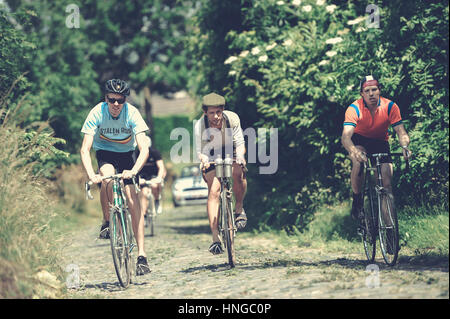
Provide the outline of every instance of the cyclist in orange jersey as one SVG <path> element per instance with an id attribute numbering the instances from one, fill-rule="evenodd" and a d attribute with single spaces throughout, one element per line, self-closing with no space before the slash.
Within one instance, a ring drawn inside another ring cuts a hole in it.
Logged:
<path id="1" fill-rule="evenodd" d="M 388 129 L 391 125 L 398 135 L 399 143 L 403 150 L 403 154 L 406 159 L 410 157 L 412 153 L 409 148 L 410 139 L 403 125 L 400 110 L 397 104 L 384 97 L 380 96 L 380 85 L 377 79 L 370 75 L 363 78 L 360 84 L 360 92 L 361 98 L 352 103 L 346 110 L 341 140 L 343 146 L 347 150 L 352 161 L 351 181 L 351 185 L 353 193 L 353 199 L 351 215 L 354 219 L 359 219 L 358 214 L 362 204 L 362 188 L 363 176 L 359 174 L 361 163 L 367 161 L 366 154 L 383 153 L 390 154 L 388 139 Z M 391 155 L 381 159 L 381 170 L 383 181 L 383 185 L 392 193 L 391 181 L 393 172 Z"/>

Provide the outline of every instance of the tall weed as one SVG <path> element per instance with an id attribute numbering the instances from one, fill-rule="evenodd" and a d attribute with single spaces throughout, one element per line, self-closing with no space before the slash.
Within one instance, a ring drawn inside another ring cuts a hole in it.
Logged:
<path id="1" fill-rule="evenodd" d="M 32 173 L 32 163 L 25 164 L 28 159 L 23 157 L 23 137 L 26 132 L 12 126 L 0 129 L 0 139 L 2 143 L 0 147 L 0 284 L 0 298 L 25 298 L 49 296 L 42 292 L 43 282 L 35 275 L 44 270 L 46 274 L 61 274 L 61 270 L 57 267 L 55 248 L 55 238 L 54 233 L 50 225 L 57 215 L 61 214 L 55 202 L 50 199 L 48 195 L 46 182 L 38 179 Z M 57 295 L 60 287 L 51 286 L 55 291 L 53 297 Z"/>

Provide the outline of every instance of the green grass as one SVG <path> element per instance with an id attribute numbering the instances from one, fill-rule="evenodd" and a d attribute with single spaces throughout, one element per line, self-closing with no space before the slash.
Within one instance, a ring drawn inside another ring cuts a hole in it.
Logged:
<path id="1" fill-rule="evenodd" d="M 37 274 L 50 274 L 51 278 L 62 278 L 62 271 L 58 265 L 56 249 L 57 237 L 51 222 L 62 217 L 64 213 L 63 209 L 55 204 L 54 200 L 48 196 L 49 190 L 47 182 L 36 179 L 31 172 L 31 166 L 23 166 L 22 155 L 19 150 L 20 136 L 24 133 L 18 129 L 0 129 L 0 138 L 2 142 L 0 150 L 0 182 L 1 186 L 0 199 L 0 298 L 56 297 L 60 291 L 59 282 L 55 282 L 54 288 L 46 288 L 48 281 L 37 279 Z"/>
<path id="2" fill-rule="evenodd" d="M 61 251 L 67 241 L 66 232 L 86 221 L 86 216 L 82 213 L 85 209 L 84 193 L 81 180 L 85 177 L 79 167 L 65 167 L 54 181 L 36 178 L 33 174 L 31 164 L 24 166 L 22 161 L 24 157 L 19 148 L 21 144 L 20 137 L 24 133 L 19 129 L 10 127 L 0 130 L 0 137 L 3 142 L 0 147 L 0 292 L 0 298 L 63 298 L 65 294 L 65 279 L 67 275 L 61 265 Z"/>
<path id="3" fill-rule="evenodd" d="M 426 255 L 448 257 L 449 249 L 449 216 L 448 212 L 432 210 L 422 207 L 417 209 L 407 208 L 399 214 L 399 224 L 401 243 L 409 252 L 417 256 Z"/>
<path id="4" fill-rule="evenodd" d="M 315 214 L 313 220 L 304 231 L 294 230 L 288 233 L 283 230 L 276 230 L 266 227 L 262 227 L 258 230 L 253 230 L 253 234 L 272 236 L 276 237 L 283 246 L 296 246 L 304 248 L 318 248 L 325 252 L 338 253 L 361 253 L 362 246 L 360 238 L 356 233 L 357 223 L 351 219 L 349 202 L 333 206 L 322 206 Z M 401 255 L 410 258 L 428 258 L 431 262 L 433 258 L 442 259 L 448 259 L 449 249 L 449 215 L 447 211 L 437 208 L 431 209 L 423 207 L 413 208 L 407 207 L 398 212 L 399 218 L 400 243 L 402 247 Z"/>

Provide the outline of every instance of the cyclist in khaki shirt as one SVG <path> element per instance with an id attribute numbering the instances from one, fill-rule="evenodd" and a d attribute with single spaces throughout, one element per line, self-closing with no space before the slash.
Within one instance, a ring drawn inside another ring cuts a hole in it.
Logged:
<path id="1" fill-rule="evenodd" d="M 242 229 L 246 226 L 247 218 L 243 206 L 243 202 L 247 187 L 247 181 L 243 169 L 241 165 L 245 166 L 246 162 L 244 155 L 246 151 L 245 144 L 239 118 L 237 114 L 228 110 L 224 110 L 225 106 L 225 98 L 215 93 L 211 93 L 203 97 L 202 106 L 204 113 L 195 125 L 194 130 L 196 145 L 196 153 L 204 171 L 203 175 L 208 187 L 208 197 L 207 208 L 213 243 L 212 243 L 208 250 L 213 254 L 221 254 L 223 250 L 219 237 L 218 226 L 218 218 L 220 187 L 220 182 L 215 175 L 215 167 L 209 163 L 214 161 L 219 153 L 224 159 L 225 154 L 232 155 L 235 160 L 232 170 L 233 186 L 233 192 L 235 196 L 236 203 L 235 220 L 237 229 Z"/>

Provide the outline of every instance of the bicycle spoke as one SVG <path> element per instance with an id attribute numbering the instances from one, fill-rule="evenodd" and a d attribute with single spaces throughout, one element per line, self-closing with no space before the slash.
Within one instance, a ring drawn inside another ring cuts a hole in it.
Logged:
<path id="1" fill-rule="evenodd" d="M 124 212 L 118 211 L 117 209 L 113 209 L 110 214 L 110 218 L 112 221 L 111 244 L 111 249 L 113 257 L 113 260 L 117 276 L 122 287 L 126 288 L 130 282 L 131 272 L 129 261 L 129 254 L 127 242 L 129 241 L 127 237 L 127 227 L 128 225 L 127 220 L 122 218 Z"/>
<path id="2" fill-rule="evenodd" d="M 391 195 L 385 194 L 381 194 L 380 197 L 381 208 L 379 210 L 379 223 L 380 223 L 379 227 L 380 245 L 383 257 L 386 263 L 391 266 L 395 265 L 398 255 L 399 242 L 398 223 L 392 200 Z"/>

